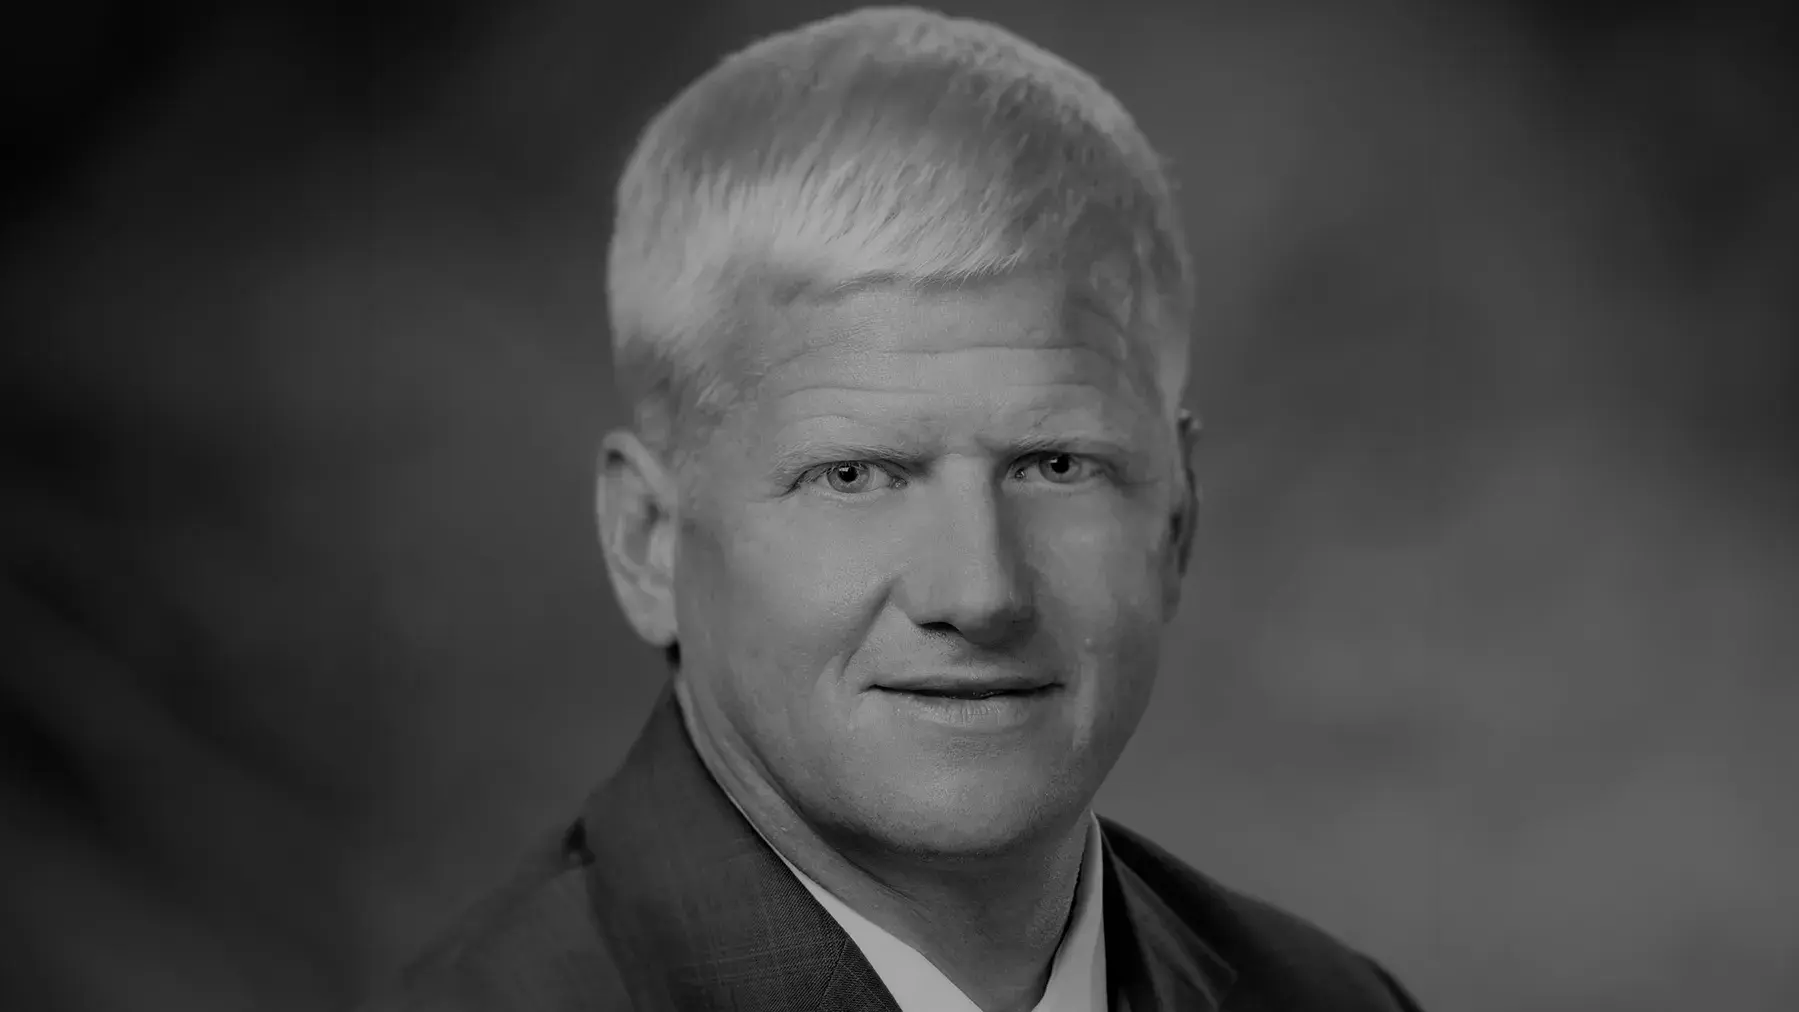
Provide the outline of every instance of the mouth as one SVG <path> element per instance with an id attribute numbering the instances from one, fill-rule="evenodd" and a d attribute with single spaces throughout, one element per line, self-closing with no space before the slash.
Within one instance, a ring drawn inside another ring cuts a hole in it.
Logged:
<path id="1" fill-rule="evenodd" d="M 1003 686 L 875 686 L 879 691 L 932 698 L 967 700 L 983 700 L 998 697 L 1029 697 L 1043 695 L 1052 691 L 1058 686 L 1051 684 Z"/>
<path id="2" fill-rule="evenodd" d="M 955 681 L 944 679 L 909 684 L 874 686 L 893 705 L 895 715 L 904 720 L 949 731 L 954 734 L 1007 734 L 1022 731 L 1051 718 L 1057 707 L 1055 699 L 1062 685 L 1038 680 L 990 679 Z"/>

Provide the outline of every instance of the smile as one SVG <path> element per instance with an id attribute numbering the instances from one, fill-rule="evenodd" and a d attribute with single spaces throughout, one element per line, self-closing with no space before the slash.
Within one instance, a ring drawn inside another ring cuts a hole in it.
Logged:
<path id="1" fill-rule="evenodd" d="M 988 689 L 973 688 L 967 689 L 883 689 L 883 691 L 904 692 L 915 695 L 951 699 L 979 700 L 1002 696 L 1027 696 L 1049 692 L 1054 686 L 1041 686 L 1043 687 L 1011 689 L 1004 688 Z"/>
<path id="2" fill-rule="evenodd" d="M 892 702 L 895 715 L 909 721 L 931 725 L 959 733 L 994 733 L 1018 730 L 1038 722 L 1054 709 L 1053 703 L 1060 695 L 1060 685 L 1052 685 L 1009 689 L 985 687 L 951 688 L 936 687 L 904 689 L 881 687 L 876 692 Z"/>

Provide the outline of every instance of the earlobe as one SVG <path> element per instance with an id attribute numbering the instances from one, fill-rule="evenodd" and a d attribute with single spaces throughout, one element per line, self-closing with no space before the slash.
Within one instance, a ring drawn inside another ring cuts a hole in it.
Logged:
<path id="1" fill-rule="evenodd" d="M 620 430 L 608 434 L 602 442 L 596 485 L 596 520 L 610 579 L 622 611 L 642 639 L 657 647 L 674 642 L 677 632 L 674 585 L 677 496 L 672 476 L 659 458 L 632 432 Z"/>

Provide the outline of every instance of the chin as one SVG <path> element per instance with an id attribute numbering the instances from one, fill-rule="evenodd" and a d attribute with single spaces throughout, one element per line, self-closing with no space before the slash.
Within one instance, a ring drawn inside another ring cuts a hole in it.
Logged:
<path id="1" fill-rule="evenodd" d="M 958 769 L 945 776 L 910 779 L 886 793 L 891 800 L 868 814 L 875 834 L 895 849 L 943 855 L 986 856 L 1010 852 L 1062 827 L 1086 805 L 1083 798 L 1066 796 L 1055 783 L 1039 779 L 1022 784 L 1017 777 Z"/>

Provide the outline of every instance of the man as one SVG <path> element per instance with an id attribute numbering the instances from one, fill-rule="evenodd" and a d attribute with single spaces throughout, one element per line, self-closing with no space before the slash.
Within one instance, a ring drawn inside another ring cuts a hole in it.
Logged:
<path id="1" fill-rule="evenodd" d="M 1192 421 L 1182 410 L 1192 292 L 1180 223 L 1157 157 L 1121 106 L 1084 73 L 996 27 L 908 9 L 866 9 L 756 43 L 703 76 L 652 122 L 624 173 L 608 271 L 616 359 L 636 424 L 604 440 L 597 513 L 613 587 L 634 629 L 676 661 L 672 684 L 621 768 L 535 864 L 410 974 L 405 1008 L 516 1010 L 884 1010 L 888 1012 L 1415 1009 L 1384 970 L 1302 921 L 1226 889 L 1088 807 L 1147 706 L 1164 624 L 1175 614 L 1193 526 Z"/>

